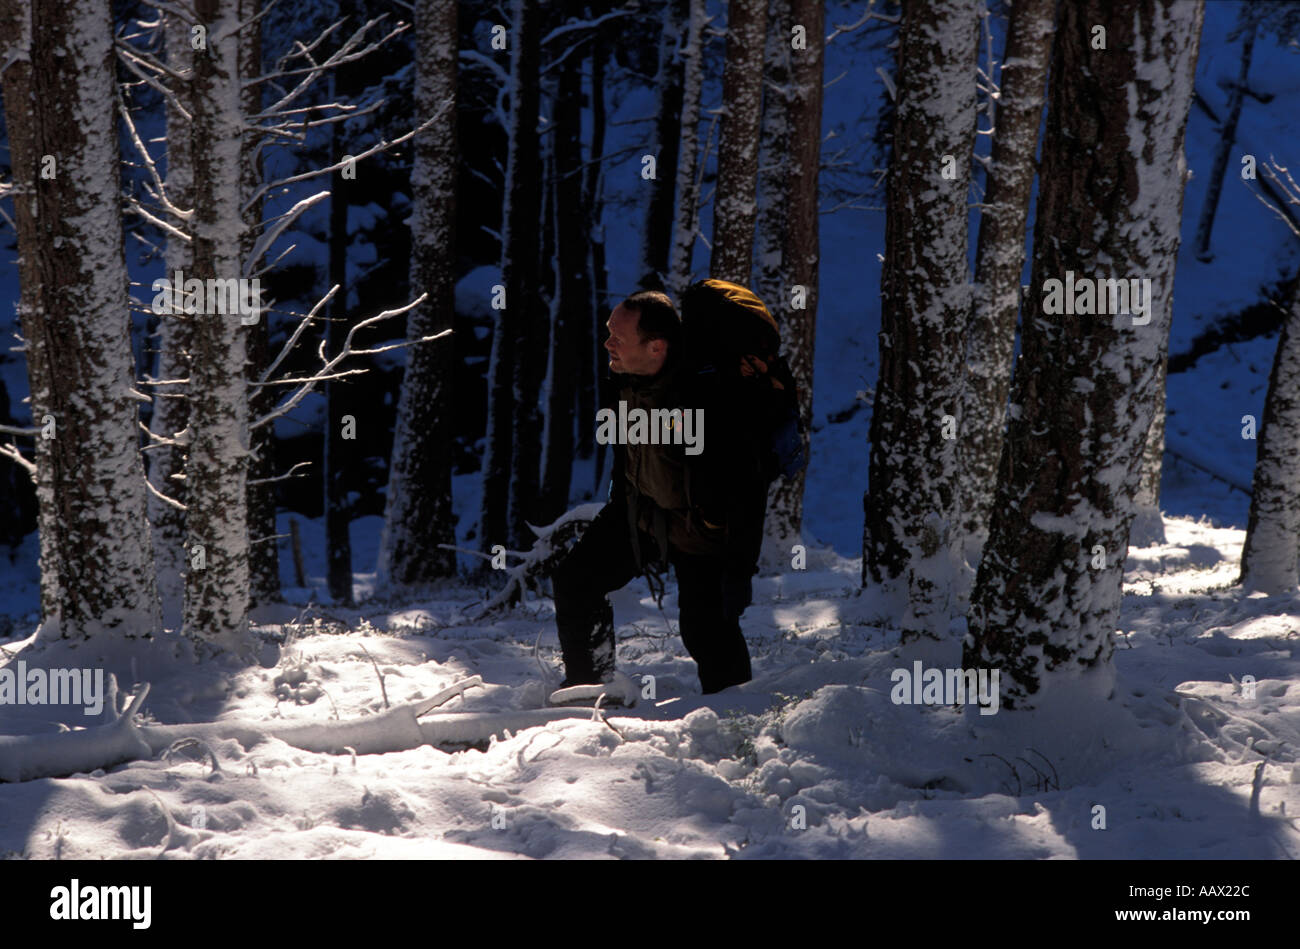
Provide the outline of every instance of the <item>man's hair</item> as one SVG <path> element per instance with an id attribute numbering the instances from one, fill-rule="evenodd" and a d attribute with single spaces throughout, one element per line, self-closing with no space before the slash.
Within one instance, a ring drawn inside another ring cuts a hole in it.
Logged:
<path id="1" fill-rule="evenodd" d="M 678 314 L 671 300 L 665 293 L 655 290 L 643 290 L 635 293 L 623 301 L 621 306 L 625 309 L 639 313 L 638 332 L 642 343 L 658 338 L 667 341 L 671 350 L 680 338 L 681 324 Z"/>

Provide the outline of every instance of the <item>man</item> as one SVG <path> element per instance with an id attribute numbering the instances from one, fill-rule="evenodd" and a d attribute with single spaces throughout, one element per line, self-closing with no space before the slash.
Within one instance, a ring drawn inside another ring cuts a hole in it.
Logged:
<path id="1" fill-rule="evenodd" d="M 705 425 L 689 454 L 682 438 L 658 438 L 659 444 L 615 444 L 613 480 L 608 502 L 553 574 L 556 618 L 566 675 L 561 687 L 609 682 L 615 674 L 614 612 L 605 594 L 622 587 L 642 573 L 673 566 L 678 582 L 681 637 L 698 670 L 702 690 L 706 695 L 751 680 L 750 656 L 738 620 L 752 599 L 751 578 L 757 568 L 768 482 L 755 462 L 756 435 L 741 406 L 718 386 L 715 374 L 696 373 L 683 357 L 681 323 L 669 297 L 657 291 L 640 291 L 616 306 L 607 322 L 609 365 L 628 411 L 682 408 L 684 413 L 702 410 Z"/>

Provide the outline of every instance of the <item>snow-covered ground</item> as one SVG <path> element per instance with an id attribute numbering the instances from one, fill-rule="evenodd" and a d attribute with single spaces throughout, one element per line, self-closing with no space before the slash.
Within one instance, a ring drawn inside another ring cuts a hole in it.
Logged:
<path id="1" fill-rule="evenodd" d="M 1300 856 L 1300 601 L 1248 596 L 1233 588 L 1242 533 L 1184 519 L 1168 519 L 1169 544 L 1130 552 L 1115 701 L 1104 706 L 1051 708 L 1027 714 L 892 703 L 891 671 L 912 666 L 880 605 L 858 590 L 859 563 L 827 551 L 813 552 L 807 570 L 760 578 L 744 623 L 754 658 L 755 681 L 704 700 L 680 641 L 672 583 L 661 615 L 642 582 L 614 595 L 621 667 L 633 676 L 654 675 L 656 699 L 598 721 L 582 717 L 529 728 L 479 749 L 416 748 L 387 754 L 331 755 L 303 751 L 274 738 L 246 748 L 234 739 L 209 741 L 219 772 L 199 747 L 86 775 L 0 785 L 0 854 L 41 858 L 193 857 L 551 857 L 1275 858 Z M 482 590 L 449 587 L 441 597 L 399 609 L 317 610 L 301 619 L 289 609 L 263 629 L 286 639 L 276 665 L 234 672 L 182 667 L 154 678 L 145 711 L 163 722 L 242 720 L 296 723 L 363 718 L 384 711 L 380 679 L 392 705 L 419 700 L 466 676 L 481 675 L 486 685 L 427 715 L 534 707 L 543 689 L 538 660 L 553 671 L 559 662 L 551 602 L 545 598 L 484 622 L 469 621 Z M 49 732 L 66 709 L 6 709 L 4 731 Z M 37 660 L 26 640 L 6 646 L 9 657 Z M 1254 698 L 1236 684 L 1253 675 Z"/>

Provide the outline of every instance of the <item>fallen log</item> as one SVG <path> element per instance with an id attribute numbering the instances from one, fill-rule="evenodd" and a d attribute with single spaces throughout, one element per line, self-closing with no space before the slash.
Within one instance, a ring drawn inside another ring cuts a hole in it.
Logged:
<path id="1" fill-rule="evenodd" d="M 146 683 L 112 724 L 73 731 L 27 736 L 0 736 L 0 784 L 85 773 L 155 756 L 182 739 L 235 739 L 248 748 L 275 738 L 301 750 L 327 754 L 378 754 L 408 750 L 427 744 L 445 750 L 458 750 L 488 743 L 492 738 L 565 719 L 593 718 L 593 709 L 565 708 L 492 712 L 442 713 L 422 723 L 418 718 L 467 688 L 482 684 L 478 676 L 457 683 L 431 698 L 397 707 L 375 715 L 347 721 L 298 722 L 236 720 L 182 724 L 138 725 L 134 720 L 148 694 L 150 686 Z M 116 695 L 116 681 L 110 676 L 109 695 Z"/>

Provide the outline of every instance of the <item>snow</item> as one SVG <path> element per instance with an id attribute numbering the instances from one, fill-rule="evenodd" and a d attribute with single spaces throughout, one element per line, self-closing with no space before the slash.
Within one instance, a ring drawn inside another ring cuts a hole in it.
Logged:
<path id="1" fill-rule="evenodd" d="M 1300 833 L 1286 816 L 1300 809 L 1300 654 L 1300 597 L 1251 597 L 1231 588 L 1243 532 L 1188 519 L 1168 518 L 1168 544 L 1130 551 L 1116 660 L 1115 701 L 1068 693 L 1030 717 L 890 703 L 891 670 L 910 665 L 882 603 L 857 592 L 860 564 L 826 549 L 810 551 L 809 570 L 758 579 L 745 626 L 754 657 L 754 682 L 703 698 L 679 638 L 673 584 L 660 614 L 643 582 L 615 594 L 620 667 L 635 679 L 654 675 L 655 698 L 596 722 L 580 710 L 555 710 L 566 718 L 512 730 L 478 747 L 420 745 L 386 753 L 329 754 L 250 734 L 248 726 L 291 737 L 358 721 L 371 734 L 389 717 L 470 675 L 481 675 L 484 685 L 419 719 L 429 734 L 472 713 L 513 715 L 538 706 L 540 677 L 532 652 L 553 669 L 558 661 L 551 601 L 532 599 L 516 611 L 471 624 L 483 591 L 452 585 L 434 599 L 394 608 L 328 609 L 258 629 L 281 643 L 276 665 L 222 673 L 157 665 L 139 729 L 155 754 L 105 770 L 0 785 L 0 854 L 93 859 L 165 855 L 171 858 L 472 857 L 1269 858 L 1300 855 Z M 4 708 L 0 730 L 10 734 L 49 735 L 53 719 L 76 722 L 70 710 Z M 163 760 L 156 752 L 186 734 L 201 737 L 206 746 L 180 749 Z M 30 639 L 6 646 L 7 655 L 33 662 L 38 648 Z M 1250 804 L 1255 767 L 1265 762 L 1257 816 Z M 1091 829 L 1096 804 L 1106 807 L 1107 831 Z M 1255 677 L 1253 700 L 1236 684 Z M 380 674 L 393 710 L 383 707 Z"/>

